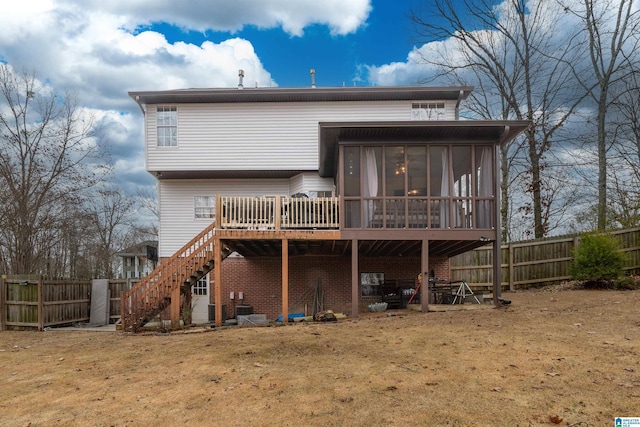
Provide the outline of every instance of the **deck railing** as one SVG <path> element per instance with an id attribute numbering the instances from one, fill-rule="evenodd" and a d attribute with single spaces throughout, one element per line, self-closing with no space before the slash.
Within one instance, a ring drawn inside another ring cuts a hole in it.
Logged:
<path id="1" fill-rule="evenodd" d="M 221 208 L 221 215 L 220 228 L 238 228 L 263 230 L 274 229 L 339 229 L 339 198 L 335 197 L 309 198 L 299 198 L 279 196 L 269 197 L 246 197 L 220 196 L 219 201 Z"/>

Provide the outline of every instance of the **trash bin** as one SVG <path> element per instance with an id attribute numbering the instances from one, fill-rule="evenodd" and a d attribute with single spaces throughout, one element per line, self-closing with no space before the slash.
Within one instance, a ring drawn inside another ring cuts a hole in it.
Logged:
<path id="1" fill-rule="evenodd" d="M 208 319 L 210 323 L 214 323 L 215 321 L 215 304 L 209 304 L 208 309 Z M 225 322 L 227 319 L 226 309 L 226 305 L 222 304 L 222 322 Z"/>

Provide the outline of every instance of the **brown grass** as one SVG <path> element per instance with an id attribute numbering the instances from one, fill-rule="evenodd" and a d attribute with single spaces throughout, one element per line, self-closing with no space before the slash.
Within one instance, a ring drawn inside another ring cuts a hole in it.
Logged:
<path id="1" fill-rule="evenodd" d="M 640 291 L 535 291 L 506 294 L 514 302 L 509 308 L 422 313 L 401 311 L 391 318 L 384 313 L 331 324 L 296 324 L 284 327 L 200 329 L 166 335 L 148 333 L 141 335 L 80 331 L 0 332 L 0 424 L 7 426 L 66 425 L 126 426 L 130 425 L 370 426 L 379 425 L 472 426 L 514 426 L 557 425 L 612 426 L 614 416 L 640 416 Z"/>

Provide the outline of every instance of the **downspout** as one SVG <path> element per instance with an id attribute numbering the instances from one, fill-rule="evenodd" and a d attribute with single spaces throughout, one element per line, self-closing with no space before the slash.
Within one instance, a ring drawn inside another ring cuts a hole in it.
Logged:
<path id="1" fill-rule="evenodd" d="M 144 117 L 146 115 L 145 108 L 144 110 L 143 105 L 140 101 L 140 97 L 137 95 L 135 99 L 135 100 L 139 107 Z"/>
<path id="2" fill-rule="evenodd" d="M 500 137 L 499 141 L 499 145 L 502 146 L 505 142 L 509 133 L 510 129 L 510 126 L 506 125 Z"/>
<path id="3" fill-rule="evenodd" d="M 459 93 L 458 99 L 457 99 L 455 107 L 455 120 L 459 120 L 459 107 L 461 102 L 463 98 L 464 92 L 463 90 L 460 90 Z"/>

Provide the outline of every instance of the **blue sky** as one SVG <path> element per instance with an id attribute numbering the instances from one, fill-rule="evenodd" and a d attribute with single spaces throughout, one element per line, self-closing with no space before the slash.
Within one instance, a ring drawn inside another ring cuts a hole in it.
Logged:
<path id="1" fill-rule="evenodd" d="M 85 112 L 93 116 L 102 129 L 102 144 L 110 148 L 117 184 L 134 195 L 138 187 L 154 186 L 154 178 L 146 172 L 144 161 L 142 115 L 134 101 L 128 97 L 127 91 L 158 90 L 200 87 L 236 87 L 238 68 L 245 71 L 245 86 L 262 86 L 301 87 L 310 85 L 309 69 L 316 69 L 316 84 L 320 87 L 351 85 L 399 85 L 414 84 L 429 71 L 414 61 L 421 46 L 414 46 L 412 28 L 407 15 L 420 0 L 195 0 L 188 1 L 150 0 L 30 0 L 5 4 L 0 19 L 0 60 L 20 72 L 24 70 L 34 71 L 49 91 L 76 93 Z"/>
<path id="2" fill-rule="evenodd" d="M 198 45 L 207 40 L 218 43 L 233 37 L 238 37 L 251 41 L 257 55 L 279 86 L 296 87 L 310 85 L 309 69 L 316 69 L 316 83 L 321 86 L 363 85 L 370 85 L 365 66 L 370 65 L 379 65 L 405 60 L 413 47 L 411 40 L 413 36 L 408 16 L 411 1 L 376 0 L 371 2 L 371 11 L 366 20 L 355 32 L 344 35 L 332 35 L 327 25 L 313 24 L 304 29 L 304 34 L 300 36 L 290 35 L 281 28 L 263 29 L 250 25 L 234 33 L 223 31 L 184 31 L 173 25 L 162 24 L 149 26 L 150 30 L 162 32 L 170 42 L 187 41 Z"/>

